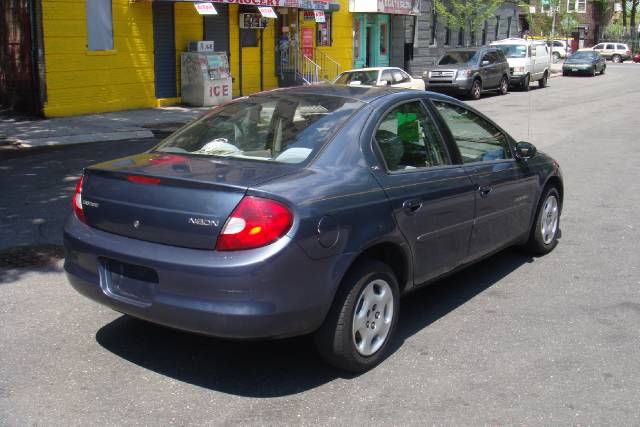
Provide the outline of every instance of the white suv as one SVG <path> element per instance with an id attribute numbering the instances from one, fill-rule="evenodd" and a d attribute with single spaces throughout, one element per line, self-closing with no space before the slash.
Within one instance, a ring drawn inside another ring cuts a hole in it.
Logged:
<path id="1" fill-rule="evenodd" d="M 571 49 L 566 41 L 560 40 L 554 40 L 546 43 L 548 47 L 549 45 L 552 49 L 552 54 L 554 62 L 558 62 L 561 59 L 563 59 L 571 55 Z"/>
<path id="2" fill-rule="evenodd" d="M 605 59 L 609 59 L 614 62 L 618 63 L 622 62 L 631 58 L 631 51 L 628 45 L 620 43 L 608 42 L 603 43 L 599 43 L 591 49 L 601 54 Z"/>

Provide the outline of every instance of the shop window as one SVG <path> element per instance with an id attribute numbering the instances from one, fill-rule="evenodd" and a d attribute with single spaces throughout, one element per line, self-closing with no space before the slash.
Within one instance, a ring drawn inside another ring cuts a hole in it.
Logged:
<path id="1" fill-rule="evenodd" d="M 92 51 L 113 50 L 114 46 L 113 39 L 112 1 L 113 0 L 86 0 L 87 45 L 88 50 Z"/>
<path id="2" fill-rule="evenodd" d="M 241 47 L 257 47 L 259 46 L 258 42 L 259 38 L 258 33 L 261 30 L 255 29 L 246 29 L 240 28 L 239 37 L 240 35 L 240 43 Z M 241 5 L 237 13 L 258 13 L 255 7 Z"/>
<path id="3" fill-rule="evenodd" d="M 386 23 L 380 25 L 380 54 L 384 56 L 385 55 L 387 55 L 388 47 L 388 38 L 387 31 L 388 27 Z"/>
<path id="4" fill-rule="evenodd" d="M 325 13 L 325 23 L 316 23 L 316 46 L 331 46 L 332 42 L 332 15 L 328 13 Z"/>

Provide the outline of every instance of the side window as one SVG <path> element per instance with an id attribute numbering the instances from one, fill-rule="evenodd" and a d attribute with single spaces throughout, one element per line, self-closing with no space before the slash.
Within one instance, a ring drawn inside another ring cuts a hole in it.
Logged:
<path id="1" fill-rule="evenodd" d="M 382 72 L 380 79 L 382 81 L 386 81 L 391 83 L 389 84 L 393 84 L 394 83 L 392 74 L 391 73 L 389 70 L 386 70 Z"/>
<path id="2" fill-rule="evenodd" d="M 614 50 L 615 48 L 613 44 L 607 44 L 605 49 L 608 50 Z"/>
<path id="3" fill-rule="evenodd" d="M 494 126 L 474 113 L 462 107 L 444 102 L 434 101 L 434 104 L 449 128 L 457 145 L 462 157 L 463 163 L 470 163 L 482 161 L 490 161 L 511 158 L 505 135 Z"/>
<path id="4" fill-rule="evenodd" d="M 618 44 L 617 46 L 617 50 L 628 50 L 628 48 L 624 45 L 622 45 Z"/>
<path id="5" fill-rule="evenodd" d="M 530 45 L 528 48 L 530 58 L 531 57 L 535 57 L 536 55 L 536 51 L 535 47 L 534 47 Z"/>
<path id="6" fill-rule="evenodd" d="M 486 61 L 490 64 L 492 64 L 492 58 L 490 53 L 486 53 L 482 58 L 480 64 L 482 65 L 484 61 Z"/>
<path id="7" fill-rule="evenodd" d="M 112 6 L 112 0 L 87 0 L 86 3 L 87 42 L 87 47 L 89 51 L 114 50 L 113 31 Z"/>
<path id="8" fill-rule="evenodd" d="M 450 164 L 450 160 L 443 143 L 431 119 L 426 113 L 421 103 L 416 101 L 397 106 L 385 115 L 378 126 L 375 136 L 375 140 L 385 161 L 388 171 L 406 170 Z"/>
<path id="9" fill-rule="evenodd" d="M 597 45 L 592 49 L 596 50 L 600 50 L 604 49 L 604 44 L 599 44 Z"/>

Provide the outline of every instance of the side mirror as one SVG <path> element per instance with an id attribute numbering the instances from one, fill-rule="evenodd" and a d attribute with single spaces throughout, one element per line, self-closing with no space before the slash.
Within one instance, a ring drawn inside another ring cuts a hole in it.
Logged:
<path id="1" fill-rule="evenodd" d="M 537 152 L 536 148 L 533 144 L 526 142 L 521 141 L 515 144 L 515 155 L 516 159 L 521 160 L 527 160 L 535 156 Z"/>
<path id="2" fill-rule="evenodd" d="M 491 63 L 487 60 L 483 60 L 481 64 L 483 66 L 487 66 Z"/>

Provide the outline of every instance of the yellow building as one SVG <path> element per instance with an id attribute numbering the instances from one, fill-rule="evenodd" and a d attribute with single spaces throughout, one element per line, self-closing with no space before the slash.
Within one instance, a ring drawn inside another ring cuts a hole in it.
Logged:
<path id="1" fill-rule="evenodd" d="M 145 0 L 41 0 L 42 61 L 41 104 L 44 115 L 49 117 L 64 116 L 180 104 L 180 53 L 187 51 L 189 41 L 213 40 L 217 51 L 227 51 L 233 83 L 233 96 L 239 96 L 279 87 L 332 78 L 339 72 L 352 67 L 353 59 L 352 17 L 348 10 L 348 0 L 336 2 L 300 0 L 218 0 L 213 2 L 218 15 L 199 15 L 193 1 Z M 271 6 L 277 18 L 263 18 L 257 8 L 261 5 Z M 239 28 L 243 26 L 265 28 Z"/>

